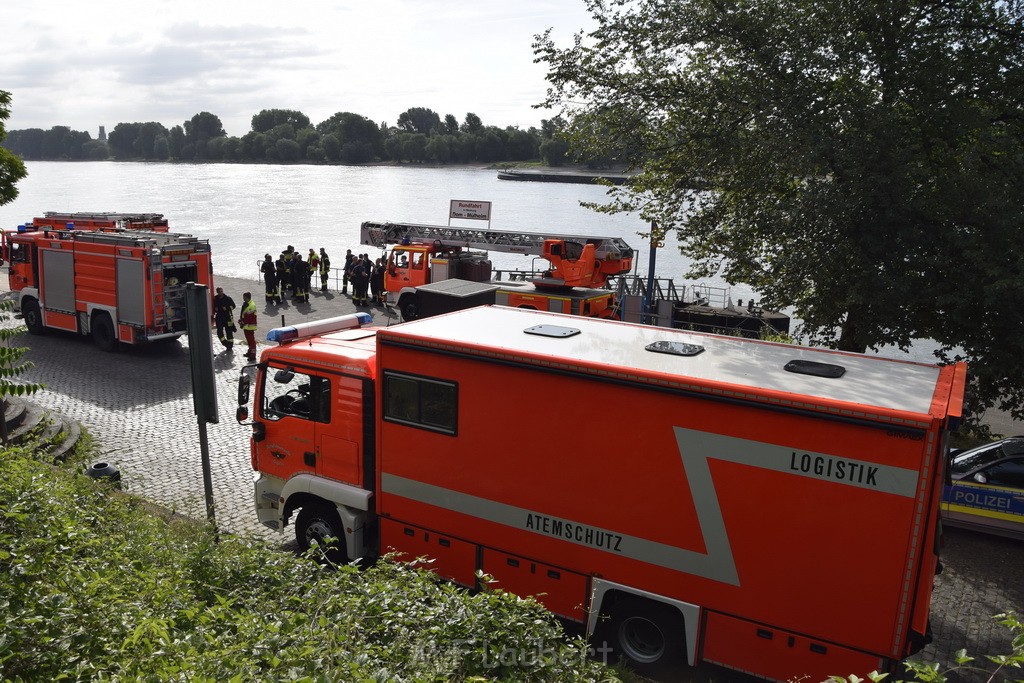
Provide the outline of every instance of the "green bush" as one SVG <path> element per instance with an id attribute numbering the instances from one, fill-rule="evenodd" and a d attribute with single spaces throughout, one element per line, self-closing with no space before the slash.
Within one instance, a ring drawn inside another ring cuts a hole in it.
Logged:
<path id="1" fill-rule="evenodd" d="M 207 526 L 151 515 L 137 499 L 116 493 L 86 477 L 62 472 L 36 461 L 22 450 L 0 451 L 5 474 L 0 483 L 0 613 L 9 615 L 0 636 L 0 680 L 374 681 L 495 680 L 565 681 L 619 680 L 615 673 L 586 658 L 586 643 L 565 635 L 557 621 L 537 603 L 497 591 L 466 592 L 408 564 L 382 561 L 364 572 L 348 566 L 333 571 L 307 559 L 271 549 L 261 542 L 231 537 L 218 539 Z"/>

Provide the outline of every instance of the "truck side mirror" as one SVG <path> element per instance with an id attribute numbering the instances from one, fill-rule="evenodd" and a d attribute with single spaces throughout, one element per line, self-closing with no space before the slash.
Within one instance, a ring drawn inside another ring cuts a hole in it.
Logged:
<path id="1" fill-rule="evenodd" d="M 250 389 L 251 381 L 248 375 L 243 372 L 240 374 L 239 381 L 237 402 L 241 408 L 248 404 L 250 393 Z"/>

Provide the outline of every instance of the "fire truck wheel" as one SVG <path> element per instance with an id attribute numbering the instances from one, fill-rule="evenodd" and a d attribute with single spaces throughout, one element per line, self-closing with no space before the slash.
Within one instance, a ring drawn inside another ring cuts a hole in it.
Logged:
<path id="1" fill-rule="evenodd" d="M 94 317 L 91 324 L 91 335 L 93 340 L 97 347 L 106 352 L 112 352 L 116 350 L 117 346 L 117 339 L 115 333 L 114 326 L 111 319 L 107 313 L 97 313 Z"/>
<path id="2" fill-rule="evenodd" d="M 37 301 L 32 298 L 26 298 L 22 303 L 22 309 L 23 319 L 29 332 L 36 335 L 43 334 L 44 328 L 41 318 L 41 312 Z"/>
<path id="3" fill-rule="evenodd" d="M 344 530 L 339 515 L 334 507 L 326 503 L 309 503 L 300 509 L 295 525 L 297 542 L 301 552 L 307 552 L 315 539 L 324 558 L 334 564 L 345 562 L 347 558 L 346 553 Z M 333 539 L 328 542 L 328 538 Z"/>
<path id="4" fill-rule="evenodd" d="M 399 307 L 402 318 L 405 321 L 417 320 L 418 313 L 415 296 L 407 295 L 400 299 L 399 303 Z"/>
<path id="5" fill-rule="evenodd" d="M 603 632 L 615 653 L 625 659 L 629 665 L 639 673 L 647 675 L 664 673 L 679 663 L 685 650 L 685 632 L 682 616 L 678 610 L 665 604 L 643 599 L 629 598 L 621 601 L 614 606 L 611 618 Z"/>

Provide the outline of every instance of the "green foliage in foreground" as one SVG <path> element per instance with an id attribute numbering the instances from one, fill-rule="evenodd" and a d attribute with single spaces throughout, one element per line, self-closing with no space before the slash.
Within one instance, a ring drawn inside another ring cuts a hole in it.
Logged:
<path id="1" fill-rule="evenodd" d="M 383 561 L 365 572 L 346 566 L 336 572 L 254 541 L 216 537 L 207 527 L 148 514 L 139 500 L 113 493 L 85 477 L 58 471 L 15 449 L 0 451 L 5 475 L 0 481 L 0 612 L 8 617 L 0 636 L 0 680 L 186 680 L 190 681 L 479 680 L 584 681 L 617 680 L 615 674 L 586 658 L 586 643 L 566 637 L 558 623 L 536 602 L 489 590 L 474 595 L 406 565 Z"/>
<path id="2" fill-rule="evenodd" d="M 938 664 L 912 661 L 905 662 L 907 673 L 912 678 L 896 680 L 892 683 L 946 683 L 951 680 L 960 680 L 964 675 L 973 674 L 974 678 L 991 683 L 998 681 L 1024 681 L 1024 675 L 1013 675 L 1024 667 L 1024 622 L 1014 613 L 995 615 L 999 623 L 1009 629 L 1012 635 L 1011 653 L 1004 655 L 986 655 L 978 658 L 968 655 L 965 649 L 958 650 L 954 665 L 944 669 Z M 842 677 L 837 676 L 829 678 L 829 683 L 862 683 L 866 680 L 856 676 Z M 873 683 L 879 683 L 890 680 L 888 675 L 875 672 L 867 677 Z"/>

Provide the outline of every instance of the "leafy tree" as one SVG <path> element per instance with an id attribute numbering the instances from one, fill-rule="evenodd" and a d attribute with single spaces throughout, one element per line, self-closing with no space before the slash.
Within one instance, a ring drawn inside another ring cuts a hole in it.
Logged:
<path id="1" fill-rule="evenodd" d="M 321 137 L 323 152 L 326 159 L 330 161 L 339 161 L 341 158 L 341 144 L 337 135 L 333 133 L 328 133 Z"/>
<path id="2" fill-rule="evenodd" d="M 467 113 L 463 124 L 460 130 L 465 133 L 480 133 L 484 127 L 482 121 L 479 116 L 473 113 Z"/>
<path id="3" fill-rule="evenodd" d="M 295 139 L 299 146 L 301 151 L 301 156 L 305 158 L 309 158 L 308 151 L 311 147 L 315 147 L 318 143 L 320 138 L 319 134 L 313 126 L 309 125 L 297 130 Z"/>
<path id="4" fill-rule="evenodd" d="M 15 382 L 14 379 L 33 367 L 32 362 L 21 360 L 29 348 L 13 346 L 15 338 L 26 331 L 25 326 L 0 326 L 0 417 L 6 414 L 8 396 L 31 395 L 44 387 L 40 384 Z M 10 300 L 0 301 L 0 323 L 7 321 L 15 303 Z M 0 442 L 5 446 L 9 443 L 6 420 L 0 418 Z"/>
<path id="5" fill-rule="evenodd" d="M 153 147 L 153 158 L 159 160 L 163 161 L 168 159 L 170 155 L 170 147 L 167 134 L 158 134 L 154 140 Z"/>
<path id="6" fill-rule="evenodd" d="M 475 160 L 487 163 L 501 160 L 507 157 L 504 132 L 494 127 L 488 127 L 479 134 L 475 136 Z"/>
<path id="7" fill-rule="evenodd" d="M 607 211 L 635 210 L 665 230 L 677 228 L 682 250 L 693 258 L 692 277 L 721 272 L 729 283 L 746 282 L 762 293 L 765 306 L 793 307 L 811 341 L 857 352 L 890 344 L 905 348 L 918 337 L 939 340 L 947 357 L 960 353 L 972 362 L 974 410 L 997 403 L 1024 419 L 1024 308 L 1024 250 L 1020 249 L 1024 212 L 1024 34 L 1021 3 L 997 0 L 903 1 L 780 0 L 772 3 L 736 3 L 711 0 L 588 1 L 597 29 L 561 50 L 547 34 L 537 37 L 534 54 L 548 66 L 549 96 L 546 102 L 573 120 L 571 140 L 575 151 L 599 156 L 611 150 L 640 173 L 631 185 L 613 189 Z"/>
<path id="8" fill-rule="evenodd" d="M 107 143 L 115 159 L 124 160 L 134 158 L 137 154 L 135 143 L 138 138 L 142 124 L 138 123 L 122 123 L 117 124 L 108 135 Z"/>
<path id="9" fill-rule="evenodd" d="M 241 137 L 239 148 L 239 154 L 240 158 L 248 160 L 262 160 L 266 158 L 266 146 L 267 148 L 266 136 L 262 133 L 250 132 Z"/>
<path id="10" fill-rule="evenodd" d="M 361 141 L 345 142 L 341 148 L 340 155 L 341 161 L 352 164 L 365 163 L 372 161 L 375 156 L 375 151 L 368 143 Z"/>
<path id="11" fill-rule="evenodd" d="M 538 158 L 539 152 L 539 137 L 535 134 L 512 127 L 506 130 L 507 143 L 506 144 L 506 159 L 513 161 L 524 161 Z"/>
<path id="12" fill-rule="evenodd" d="M 252 117 L 251 127 L 254 132 L 267 132 L 276 127 L 283 124 L 287 124 L 291 126 L 293 130 L 298 130 L 310 126 L 310 118 L 301 112 L 293 110 L 277 109 L 265 109 Z"/>
<path id="13" fill-rule="evenodd" d="M 349 150 L 361 150 L 356 156 L 360 156 L 361 161 L 371 161 L 383 148 L 383 137 L 380 128 L 371 120 L 363 116 L 349 112 L 338 112 L 315 127 L 320 135 L 333 135 L 339 144 L 336 150 L 331 146 L 325 146 L 325 152 L 329 160 L 341 160 L 341 150 L 344 145 L 356 145 Z M 370 150 L 369 155 L 365 153 L 366 148 Z"/>
<path id="14" fill-rule="evenodd" d="M 557 134 L 566 130 L 568 126 L 565 120 L 562 116 L 556 116 L 551 119 L 542 119 L 541 124 L 541 137 L 545 139 L 553 138 Z"/>
<path id="15" fill-rule="evenodd" d="M 110 150 L 108 145 L 105 141 L 99 140 L 92 140 L 85 143 L 82 147 L 84 158 L 93 161 L 100 161 L 109 159 L 110 155 Z M 165 157 L 157 157 L 160 158 L 167 158 Z M 166 137 L 164 141 L 166 144 Z"/>
<path id="16" fill-rule="evenodd" d="M 200 112 L 184 123 L 185 141 L 193 146 L 195 157 L 201 159 L 207 159 L 206 149 L 208 140 L 213 138 L 226 136 L 221 120 L 214 114 L 207 112 Z"/>
<path id="17" fill-rule="evenodd" d="M 436 161 L 443 164 L 451 161 L 451 135 L 434 135 L 429 138 L 426 145 L 425 152 L 429 160 Z"/>
<path id="18" fill-rule="evenodd" d="M 27 175 L 27 171 L 22 160 L 2 146 L 7 136 L 4 122 L 10 117 L 11 96 L 9 92 L 0 90 L 0 205 L 6 204 L 14 200 L 19 195 L 15 184 Z"/>
<path id="19" fill-rule="evenodd" d="M 399 115 L 397 122 L 398 128 L 409 133 L 419 133 L 424 135 L 428 135 L 437 128 L 438 131 L 441 127 L 440 116 L 431 109 L 419 107 L 415 107 L 407 110 Z"/>
<path id="20" fill-rule="evenodd" d="M 150 159 L 159 158 L 156 153 L 155 148 L 155 144 L 158 137 L 165 136 L 170 132 L 161 124 L 157 122 L 148 122 L 146 123 L 138 124 L 137 134 L 132 146 L 134 152 L 134 156 L 149 160 Z"/>
<path id="21" fill-rule="evenodd" d="M 555 167 L 561 166 L 566 162 L 569 145 L 565 139 L 560 137 L 556 137 L 543 140 L 540 144 L 539 152 L 542 159 L 547 165 Z"/>
<path id="22" fill-rule="evenodd" d="M 44 141 L 47 133 L 41 128 L 30 128 L 32 129 L 13 130 L 9 132 L 5 145 L 12 152 L 27 160 L 37 160 L 44 159 Z M 0 104 L 0 112 L 4 105 Z"/>
<path id="23" fill-rule="evenodd" d="M 301 157 L 301 151 L 299 145 L 295 140 L 281 137 L 277 141 L 274 147 L 278 159 L 283 162 L 293 162 L 298 161 Z"/>
<path id="24" fill-rule="evenodd" d="M 443 129 L 446 134 L 453 135 L 457 134 L 459 131 L 459 125 L 455 116 L 451 114 L 447 114 L 444 119 L 443 125 Z"/>
<path id="25" fill-rule="evenodd" d="M 182 153 L 185 143 L 185 136 L 183 127 L 179 124 L 170 129 L 168 137 L 169 151 L 170 158 L 182 158 Z"/>

